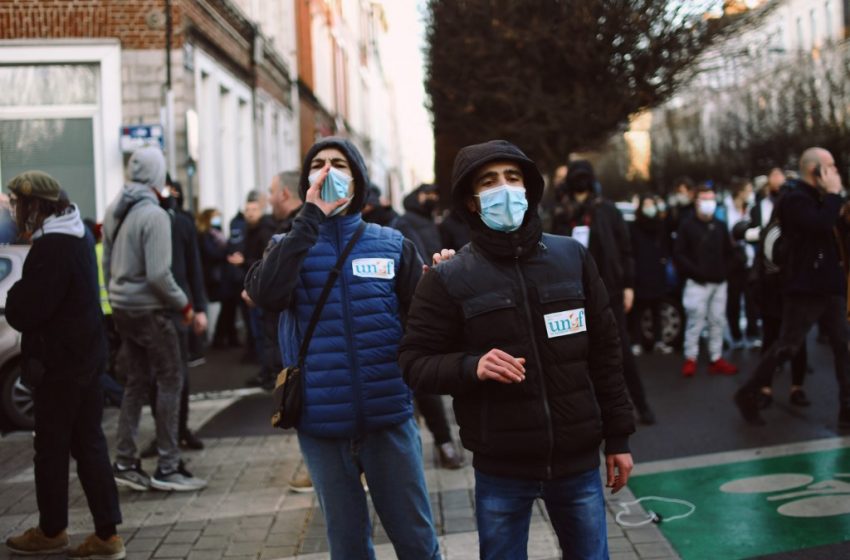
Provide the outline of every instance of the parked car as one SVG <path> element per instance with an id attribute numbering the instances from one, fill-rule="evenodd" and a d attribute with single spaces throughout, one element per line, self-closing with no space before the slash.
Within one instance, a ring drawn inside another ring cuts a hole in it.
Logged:
<path id="1" fill-rule="evenodd" d="M 21 334 L 8 325 L 5 317 L 5 308 L 8 291 L 21 276 L 23 264 L 29 250 L 29 246 L 13 245 L 0 245 L 0 314 L 0 365 L 0 412 L 15 428 L 32 429 L 34 424 L 32 392 L 21 383 Z"/>

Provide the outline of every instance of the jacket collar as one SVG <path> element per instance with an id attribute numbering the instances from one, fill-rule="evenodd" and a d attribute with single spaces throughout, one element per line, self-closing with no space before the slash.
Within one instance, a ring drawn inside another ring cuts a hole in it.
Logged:
<path id="1" fill-rule="evenodd" d="M 325 219 L 320 226 L 320 235 L 332 239 L 337 239 L 340 234 L 344 240 L 352 235 L 362 221 L 362 217 L 360 211 L 355 213 L 331 217 Z"/>
<path id="2" fill-rule="evenodd" d="M 479 220 L 480 226 L 471 227 L 470 238 L 473 245 L 487 255 L 494 258 L 514 258 L 525 259 L 533 254 L 542 238 L 542 222 L 535 212 L 530 214 L 524 223 L 517 231 L 508 233 L 498 232 L 486 227 Z"/>

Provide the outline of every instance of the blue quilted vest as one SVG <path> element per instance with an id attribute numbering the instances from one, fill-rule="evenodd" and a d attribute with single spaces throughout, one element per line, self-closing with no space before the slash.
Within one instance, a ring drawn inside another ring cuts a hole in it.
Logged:
<path id="1" fill-rule="evenodd" d="M 297 429 L 315 437 L 342 438 L 352 437 L 398 424 L 411 417 L 413 410 L 411 392 L 403 380 L 397 360 L 397 352 L 402 333 L 395 277 L 400 265 L 403 237 L 398 231 L 369 223 L 344 265 L 322 311 L 307 353 L 304 370 L 304 407 Z M 290 365 L 296 362 L 302 338 L 331 269 L 361 221 L 360 213 L 326 220 L 321 226 L 318 240 L 305 259 L 297 282 L 293 307 L 281 314 L 279 338 L 284 364 Z"/>

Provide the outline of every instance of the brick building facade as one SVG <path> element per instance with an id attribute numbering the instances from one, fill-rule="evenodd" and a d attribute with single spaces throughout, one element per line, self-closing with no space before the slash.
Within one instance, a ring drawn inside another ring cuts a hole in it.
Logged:
<path id="1" fill-rule="evenodd" d="M 38 166 L 58 176 L 86 215 L 102 219 L 104 208 L 121 188 L 126 153 L 122 153 L 120 133 L 127 125 L 163 125 L 170 170 L 192 191 L 198 207 L 218 206 L 226 215 L 236 214 L 247 190 L 266 187 L 272 173 L 299 165 L 296 74 L 251 20 L 230 0 L 54 0 L 23 0 L 0 4 L 0 89 L 8 91 L 0 96 L 0 179 L 4 182 L 21 169 Z M 167 103 L 166 88 L 167 3 L 171 11 L 171 87 L 173 104 Z M 55 94 L 34 99 L 14 87 L 22 81 L 35 89 L 52 89 Z M 71 152 L 74 145 L 87 156 L 68 156 L 68 161 L 53 162 L 57 153 Z M 165 126 L 170 120 L 174 123 L 172 136 Z"/>

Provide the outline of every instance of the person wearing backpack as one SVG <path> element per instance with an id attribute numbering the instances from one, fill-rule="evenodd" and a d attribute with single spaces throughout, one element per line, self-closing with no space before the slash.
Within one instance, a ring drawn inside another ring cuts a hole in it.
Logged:
<path id="1" fill-rule="evenodd" d="M 751 213 L 750 222 L 740 224 L 733 229 L 734 238 L 756 243 L 756 252 L 752 270 L 753 280 L 756 287 L 753 291 L 756 303 L 759 307 L 762 320 L 763 342 L 760 355 L 765 355 L 773 343 L 778 339 L 781 326 L 783 295 L 781 268 L 784 246 L 777 210 L 783 195 L 796 186 L 795 180 L 774 189 L 776 167 L 771 173 L 769 198 L 771 205 L 757 204 Z M 805 339 L 791 360 L 791 384 L 789 401 L 793 406 L 805 407 L 811 404 L 803 388 L 807 367 L 807 348 Z M 760 389 L 757 397 L 759 409 L 768 408 L 773 402 L 772 375 Z"/>
<path id="2" fill-rule="evenodd" d="M 833 156 L 827 150 L 815 147 L 806 150 L 800 158 L 800 181 L 784 195 L 778 210 L 778 218 L 781 225 L 781 242 L 783 257 L 780 262 L 784 297 L 779 338 L 766 352 L 747 381 L 734 395 L 734 401 L 745 421 L 756 426 L 766 424 L 758 408 L 758 394 L 761 388 L 769 384 L 776 369 L 796 353 L 813 325 L 818 322 L 829 338 L 834 353 L 836 378 L 839 395 L 838 428 L 850 429 L 850 377 L 847 370 L 848 366 L 846 303 L 847 284 L 846 273 L 846 253 L 837 228 L 843 200 L 841 196 L 842 184 Z"/>

